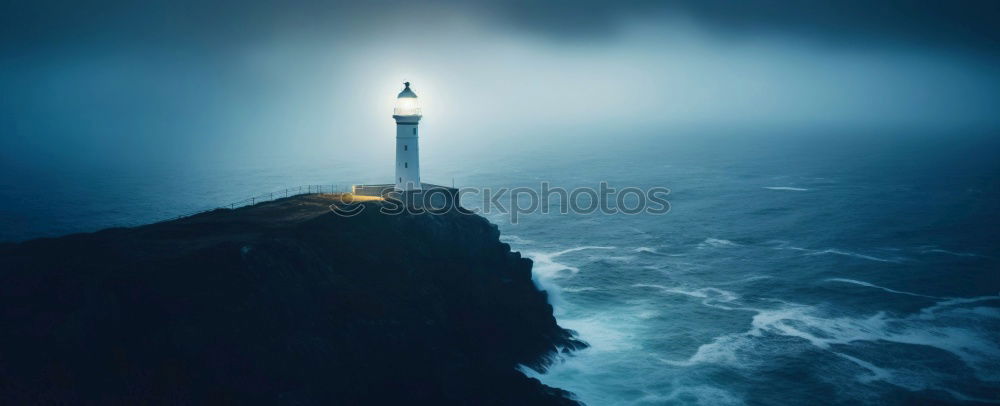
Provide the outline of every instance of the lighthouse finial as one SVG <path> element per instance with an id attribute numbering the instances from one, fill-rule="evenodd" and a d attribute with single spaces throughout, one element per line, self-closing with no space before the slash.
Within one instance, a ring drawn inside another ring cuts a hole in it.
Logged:
<path id="1" fill-rule="evenodd" d="M 409 88 L 408 87 L 410 86 L 410 82 L 406 81 L 408 82 L 404 82 L 405 87 Z"/>

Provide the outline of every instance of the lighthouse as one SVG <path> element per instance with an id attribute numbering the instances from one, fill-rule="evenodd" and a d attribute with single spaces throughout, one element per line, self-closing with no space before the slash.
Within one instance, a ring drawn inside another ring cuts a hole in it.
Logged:
<path id="1" fill-rule="evenodd" d="M 418 123 L 422 116 L 416 94 L 411 90 L 409 82 L 405 82 L 403 90 L 398 94 L 393 114 L 396 124 L 396 146 L 395 191 L 406 191 L 421 190 L 419 159 L 418 134 Z"/>
<path id="2" fill-rule="evenodd" d="M 409 82 L 404 82 L 404 88 L 397 96 L 393 117 L 396 123 L 396 155 L 394 184 L 352 184 L 351 195 L 373 197 L 382 200 L 401 202 L 397 207 L 442 210 L 460 207 L 459 189 L 427 183 L 421 183 L 419 157 L 418 134 L 418 124 L 422 116 L 416 94 L 411 90 Z"/>

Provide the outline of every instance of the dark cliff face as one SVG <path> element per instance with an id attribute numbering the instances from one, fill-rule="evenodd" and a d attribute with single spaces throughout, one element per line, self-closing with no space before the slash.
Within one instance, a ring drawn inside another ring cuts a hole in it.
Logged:
<path id="1" fill-rule="evenodd" d="M 545 295 L 531 283 L 531 262 L 498 241 L 498 229 L 479 216 L 463 214 L 382 215 L 373 201 L 361 215 L 345 219 L 329 211 L 330 197 L 299 196 L 232 211 L 222 210 L 172 222 L 0 246 L 0 403 L 209 403 L 366 404 L 384 403 L 519 404 L 572 404 L 563 391 L 545 386 L 515 370 L 518 363 L 541 369 L 557 351 L 584 346 L 556 324 Z"/>

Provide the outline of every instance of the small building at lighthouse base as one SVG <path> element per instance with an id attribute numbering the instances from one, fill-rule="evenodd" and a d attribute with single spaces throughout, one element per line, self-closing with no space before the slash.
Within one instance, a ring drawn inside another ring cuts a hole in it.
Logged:
<path id="1" fill-rule="evenodd" d="M 421 188 L 417 190 L 403 191 L 397 190 L 395 184 L 372 184 L 352 185 L 352 195 L 375 197 L 400 201 L 406 206 L 411 207 L 430 209 L 447 209 L 460 207 L 459 196 L 459 190 L 455 188 L 427 183 L 421 183 Z"/>

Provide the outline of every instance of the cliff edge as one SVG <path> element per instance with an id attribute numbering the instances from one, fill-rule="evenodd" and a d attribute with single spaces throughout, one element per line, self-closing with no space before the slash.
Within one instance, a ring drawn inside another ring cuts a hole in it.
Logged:
<path id="1" fill-rule="evenodd" d="M 531 262 L 499 241 L 498 228 L 479 216 L 461 213 L 384 215 L 378 212 L 379 202 L 367 202 L 365 211 L 354 217 L 338 217 L 327 208 L 335 198 L 328 195 L 303 195 L 233 210 L 219 210 L 169 222 L 0 245 L 0 404 L 172 403 L 387 404 L 575 404 L 565 391 L 549 387 L 516 371 L 517 364 L 543 369 L 554 354 L 586 346 L 557 325 L 545 296 L 531 281 Z"/>

